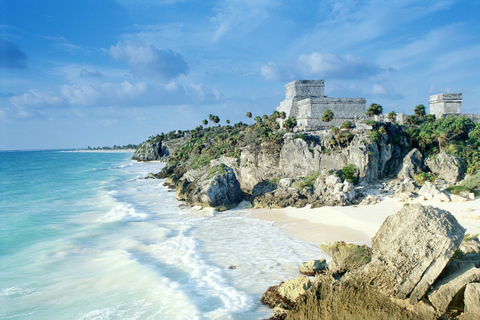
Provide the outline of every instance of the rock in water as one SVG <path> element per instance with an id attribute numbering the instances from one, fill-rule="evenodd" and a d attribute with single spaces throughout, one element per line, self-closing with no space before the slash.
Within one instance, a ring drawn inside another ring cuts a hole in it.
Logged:
<path id="1" fill-rule="evenodd" d="M 455 183 L 459 181 L 463 178 L 466 171 L 465 165 L 465 161 L 462 159 L 452 155 L 448 155 L 445 151 L 443 151 L 437 155 L 433 158 L 426 158 L 425 163 L 432 172 L 436 174 L 440 178 L 445 180 L 449 182 Z"/>
<path id="2" fill-rule="evenodd" d="M 398 174 L 397 176 L 401 179 L 412 178 L 417 174 L 421 172 L 423 168 L 423 157 L 421 153 L 415 148 L 414 148 L 404 157 L 403 161 L 403 165 L 401 170 Z"/>
<path id="3" fill-rule="evenodd" d="M 222 211 L 234 207 L 243 200 L 239 183 L 232 168 L 228 167 L 222 164 L 211 167 L 207 170 L 200 172 L 195 172 L 189 171 L 177 182 L 176 187 L 177 199 L 186 201 L 189 205 L 215 208 L 217 210 Z"/>
<path id="4" fill-rule="evenodd" d="M 416 304 L 426 293 L 430 286 L 437 278 L 462 242 L 465 230 L 449 212 L 429 206 L 424 207 L 419 204 L 412 204 L 387 218 L 373 238 L 372 243 L 373 258 L 371 262 L 351 275 L 362 282 L 372 285 L 389 296 L 401 299 L 409 297 L 412 304 Z"/>
<path id="5" fill-rule="evenodd" d="M 167 146 L 163 145 L 161 141 L 157 142 L 147 142 L 147 141 L 140 144 L 135 151 L 134 155 L 132 156 L 132 160 L 143 161 L 148 161 L 159 160 L 170 155 L 170 153 Z"/>

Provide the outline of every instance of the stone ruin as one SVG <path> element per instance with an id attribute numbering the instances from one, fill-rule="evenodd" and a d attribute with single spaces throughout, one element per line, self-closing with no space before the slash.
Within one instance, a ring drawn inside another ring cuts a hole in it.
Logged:
<path id="1" fill-rule="evenodd" d="M 332 98 L 324 96 L 324 80 L 296 80 L 285 85 L 286 99 L 281 102 L 277 109 L 278 112 L 285 112 L 287 118 L 291 117 L 295 117 L 297 121 L 297 127 L 301 130 L 307 130 L 320 128 L 324 127 L 339 126 L 345 121 L 352 121 L 354 124 L 357 120 L 365 118 L 365 110 L 366 98 Z M 334 115 L 333 120 L 327 123 L 322 121 L 321 119 L 325 110 L 331 110 Z"/>
<path id="2" fill-rule="evenodd" d="M 461 112 L 462 93 L 442 93 L 440 94 L 432 95 L 429 100 L 430 110 L 430 114 L 434 114 L 437 119 L 451 115 L 456 116 L 463 116 L 469 118 L 474 121 L 480 123 L 480 114 L 465 114 Z"/>

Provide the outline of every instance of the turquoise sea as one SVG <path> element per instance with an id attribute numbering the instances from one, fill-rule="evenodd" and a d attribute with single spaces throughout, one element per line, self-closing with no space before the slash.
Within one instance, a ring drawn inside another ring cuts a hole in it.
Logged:
<path id="1" fill-rule="evenodd" d="M 319 257 L 319 249 L 311 244 L 290 239 L 270 222 L 249 218 L 248 211 L 240 208 L 221 213 L 208 209 L 201 210 L 188 207 L 175 199 L 175 194 L 163 186 L 163 180 L 143 180 L 149 172 L 159 172 L 163 164 L 157 162 L 139 163 L 130 160 L 131 153 L 46 151 L 0 152 L 0 319 L 264 319 L 271 316 L 271 311 L 260 303 L 261 294 L 270 286 L 297 276 L 300 262 Z"/>

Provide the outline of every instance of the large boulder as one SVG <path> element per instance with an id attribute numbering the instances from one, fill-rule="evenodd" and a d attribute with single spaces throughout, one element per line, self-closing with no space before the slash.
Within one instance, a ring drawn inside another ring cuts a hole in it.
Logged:
<path id="1" fill-rule="evenodd" d="M 397 177 L 401 179 L 412 178 L 417 174 L 423 171 L 424 166 L 423 163 L 423 157 L 419 150 L 414 148 L 405 156 L 403 160 L 403 164 L 402 168 L 398 174 Z"/>
<path id="2" fill-rule="evenodd" d="M 176 184 L 176 191 L 177 199 L 186 201 L 189 205 L 207 207 L 211 207 L 217 210 L 222 211 L 234 207 L 243 200 L 242 194 L 239 183 L 232 168 L 228 167 L 222 163 L 208 168 L 208 170 L 198 171 L 188 171 Z"/>
<path id="3" fill-rule="evenodd" d="M 398 212 L 386 218 L 379 230 L 372 239 L 372 248 L 373 254 L 371 262 L 362 268 L 355 271 L 350 275 L 361 282 L 371 284 L 386 295 L 401 299 L 410 298 L 410 303 L 415 304 L 424 297 L 427 291 L 440 274 L 462 241 L 465 230 L 449 212 L 430 206 L 423 206 L 419 204 L 412 204 L 403 208 Z"/>
<path id="4" fill-rule="evenodd" d="M 434 157 L 430 157 L 425 160 L 425 163 L 428 168 L 440 178 L 451 183 L 455 183 L 463 179 L 464 175 L 466 171 L 466 165 L 464 160 L 452 155 L 448 155 L 444 150 Z"/>

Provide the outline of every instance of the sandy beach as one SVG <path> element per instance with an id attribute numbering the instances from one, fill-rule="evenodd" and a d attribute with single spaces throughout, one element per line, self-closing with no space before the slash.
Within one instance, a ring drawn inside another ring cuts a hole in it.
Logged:
<path id="1" fill-rule="evenodd" d="M 372 205 L 360 205 L 340 207 L 325 207 L 312 209 L 308 207 L 302 208 L 292 208 L 265 210 L 252 210 L 248 217 L 269 221 L 275 221 L 275 225 L 281 228 L 287 235 L 298 240 L 311 242 L 318 246 L 319 243 L 342 241 L 371 245 L 371 239 L 383 222 L 385 218 L 401 209 L 405 204 L 394 197 L 382 197 L 382 202 Z M 480 232 L 480 196 L 475 199 L 464 202 L 450 202 L 418 201 L 424 205 L 429 205 L 443 209 L 452 213 L 463 227 L 467 229 L 467 233 L 475 234 Z"/>

